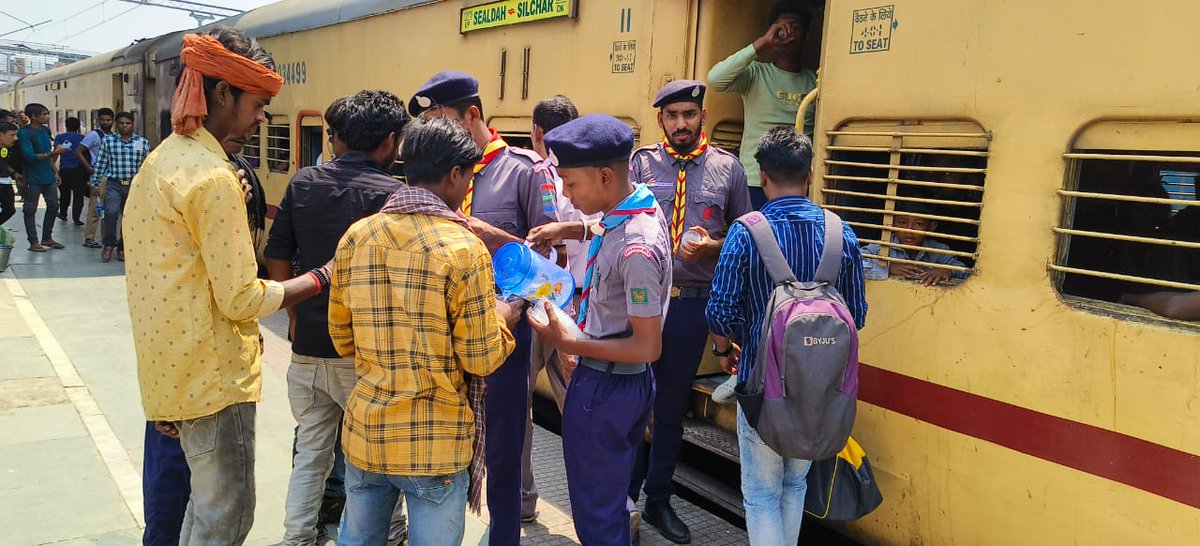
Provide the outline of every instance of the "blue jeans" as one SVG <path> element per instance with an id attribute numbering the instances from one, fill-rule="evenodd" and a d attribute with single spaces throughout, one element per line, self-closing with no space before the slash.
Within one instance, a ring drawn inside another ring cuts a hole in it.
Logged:
<path id="1" fill-rule="evenodd" d="M 748 424 L 739 405 L 737 412 L 737 433 L 740 452 L 741 486 L 744 499 L 745 517 L 750 546 L 791 546 L 797 544 L 803 518 L 806 489 L 806 475 L 811 465 L 811 461 L 781 457 L 763 442 L 753 427 Z"/>
<path id="2" fill-rule="evenodd" d="M 143 506 L 146 526 L 143 535 L 143 546 L 177 546 L 180 541 L 181 531 L 191 490 L 190 485 L 190 470 L 179 440 L 167 437 L 156 430 L 153 422 L 146 422 L 143 465 Z"/>
<path id="3" fill-rule="evenodd" d="M 450 475 L 437 477 L 386 475 L 363 471 L 347 460 L 345 480 L 347 499 L 340 534 L 337 541 L 338 546 L 377 546 L 386 543 L 394 508 L 401 494 L 407 500 L 409 517 L 409 544 L 423 546 L 461 546 L 464 535 L 469 479 L 467 470 Z"/>

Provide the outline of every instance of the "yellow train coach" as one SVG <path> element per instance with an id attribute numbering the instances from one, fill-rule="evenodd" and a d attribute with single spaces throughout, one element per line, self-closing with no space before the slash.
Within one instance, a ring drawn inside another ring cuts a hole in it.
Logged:
<path id="1" fill-rule="evenodd" d="M 1200 290 L 1200 219 L 1195 186 L 1200 173 L 1200 72 L 1192 69 L 1191 23 L 1200 19 L 1200 3 L 1178 0 L 1156 2 L 992 0 L 815 0 L 809 65 L 822 69 L 815 127 L 815 198 L 853 224 L 871 261 L 868 326 L 861 333 L 861 409 L 854 433 L 871 457 L 886 502 L 863 520 L 838 525 L 844 533 L 871 544 L 1200 544 L 1200 361 L 1195 324 L 1166 319 L 1122 303 L 1127 295 L 1160 290 Z M 489 122 L 515 143 L 529 133 L 531 107 L 542 97 L 565 93 L 585 112 L 608 112 L 630 123 L 643 143 L 661 138 L 649 99 L 667 80 L 705 77 L 710 67 L 763 33 L 769 0 L 335 1 L 286 0 L 221 22 L 253 34 L 274 55 L 286 83 L 248 156 L 256 160 L 271 203 L 277 203 L 292 173 L 328 155 L 321 112 L 332 99 L 365 88 L 383 88 L 406 97 L 433 72 L 460 69 L 478 76 Z M 137 111 L 140 130 L 155 141 L 164 134 L 181 39 L 178 32 L 0 87 L 4 104 L 45 103 L 60 118 L 109 106 Z M 698 379 L 686 437 L 692 443 L 736 461 L 729 410 L 706 401 L 715 378 Z M 902 234 L 936 239 L 953 281 L 933 288 L 889 275 L 889 267 L 912 261 Z M 743 130 L 739 97 L 710 91 L 708 132 L 714 143 L 736 150 Z M 703 488 L 703 468 L 681 477 Z M 724 489 L 717 500 L 737 505 L 736 490 Z"/>

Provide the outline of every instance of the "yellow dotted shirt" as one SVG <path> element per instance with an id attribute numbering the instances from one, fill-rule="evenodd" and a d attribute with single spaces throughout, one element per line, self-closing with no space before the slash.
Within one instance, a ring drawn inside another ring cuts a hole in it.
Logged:
<path id="1" fill-rule="evenodd" d="M 274 313 L 281 305 L 285 291 L 279 283 L 256 279 L 257 267 L 240 180 L 214 135 L 201 128 L 194 136 L 173 134 L 148 156 L 131 186 L 123 218 L 128 297 L 143 406 L 147 420 L 184 420 L 208 416 L 236 403 L 258 401 L 262 390 L 258 318 Z"/>

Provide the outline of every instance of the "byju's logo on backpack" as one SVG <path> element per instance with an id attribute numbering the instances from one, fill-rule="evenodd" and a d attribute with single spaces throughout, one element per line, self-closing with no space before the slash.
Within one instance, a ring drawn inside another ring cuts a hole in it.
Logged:
<path id="1" fill-rule="evenodd" d="M 775 287 L 767 303 L 756 362 L 746 382 L 737 387 L 738 400 L 747 420 L 766 444 L 783 457 L 821 461 L 836 454 L 845 446 L 855 419 L 858 384 L 857 330 L 853 317 L 835 286 L 841 265 L 844 239 L 842 219 L 825 210 L 824 247 L 813 282 L 799 282 L 785 258 L 767 219 L 760 212 L 752 212 L 736 220 L 747 228 Z"/>

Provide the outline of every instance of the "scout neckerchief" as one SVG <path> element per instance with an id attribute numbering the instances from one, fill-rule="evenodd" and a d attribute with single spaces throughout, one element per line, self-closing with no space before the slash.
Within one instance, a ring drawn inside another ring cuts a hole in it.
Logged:
<path id="1" fill-rule="evenodd" d="M 473 173 L 476 175 L 489 165 L 499 154 L 502 149 L 509 146 L 494 129 L 488 128 L 492 136 L 483 151 L 483 159 L 474 166 Z M 473 176 L 468 183 L 467 191 L 461 208 L 464 215 L 468 216 L 472 215 L 474 176 Z"/>
<path id="2" fill-rule="evenodd" d="M 670 226 L 670 231 L 673 252 L 678 252 L 684 228 L 684 219 L 686 207 L 687 178 L 686 169 L 688 163 L 696 159 L 707 151 L 708 141 L 706 134 L 701 132 L 699 144 L 696 149 L 687 154 L 679 154 L 671 146 L 668 139 L 664 138 L 662 143 L 665 151 L 680 164 L 676 182 L 673 209 Z"/>
<path id="3" fill-rule="evenodd" d="M 593 228 L 595 235 L 588 249 L 586 270 L 584 276 L 586 282 L 584 286 L 579 307 L 578 324 L 581 328 L 586 324 L 590 292 L 594 284 L 595 262 L 600 249 L 605 233 L 610 230 L 617 228 L 634 215 L 646 213 L 653 213 L 655 209 L 655 195 L 643 184 L 637 184 L 633 192 L 612 210 L 605 214 L 599 222 L 598 227 Z"/>

